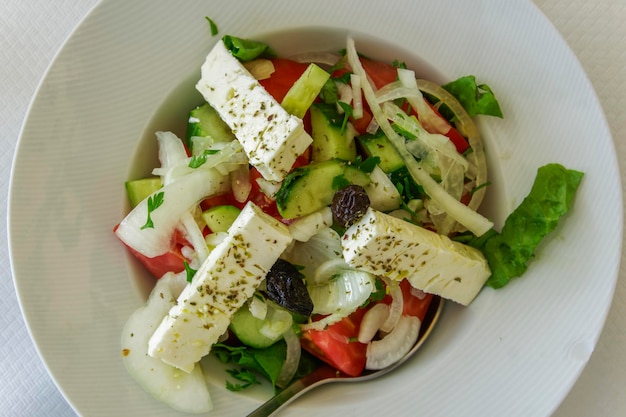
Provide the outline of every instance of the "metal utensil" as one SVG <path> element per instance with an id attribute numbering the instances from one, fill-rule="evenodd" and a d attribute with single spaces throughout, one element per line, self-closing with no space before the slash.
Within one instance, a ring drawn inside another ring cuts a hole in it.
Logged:
<path id="1" fill-rule="evenodd" d="M 371 380 L 386 374 L 398 367 L 412 357 L 423 344 L 431 333 L 441 313 L 444 303 L 442 299 L 438 297 L 434 297 L 427 313 L 421 325 L 420 332 L 417 341 L 410 351 L 403 357 L 393 364 L 381 370 L 371 371 L 366 370 L 362 375 L 355 377 L 351 377 L 341 373 L 334 368 L 328 365 L 323 365 L 310 374 L 294 382 L 288 386 L 282 391 L 267 401 L 246 417 L 268 417 L 276 415 L 280 410 L 300 396 L 316 387 L 333 382 L 358 382 Z"/>

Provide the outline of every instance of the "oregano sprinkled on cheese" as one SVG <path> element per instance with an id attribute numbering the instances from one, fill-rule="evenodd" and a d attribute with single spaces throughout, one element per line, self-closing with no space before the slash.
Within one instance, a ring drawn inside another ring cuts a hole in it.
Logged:
<path id="1" fill-rule="evenodd" d="M 155 228 L 151 218 L 151 213 L 163 204 L 164 198 L 164 192 L 159 192 L 154 195 L 149 197 L 147 203 L 148 207 L 148 211 L 146 223 L 141 227 L 141 231 L 148 228 Z"/>

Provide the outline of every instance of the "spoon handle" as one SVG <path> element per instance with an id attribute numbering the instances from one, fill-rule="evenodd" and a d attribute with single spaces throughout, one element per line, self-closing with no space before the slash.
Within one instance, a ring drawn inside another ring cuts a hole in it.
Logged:
<path id="1" fill-rule="evenodd" d="M 324 365 L 312 373 L 294 382 L 246 416 L 249 417 L 268 417 L 273 416 L 282 408 L 306 392 L 314 387 L 333 380 L 337 377 L 337 371 L 332 368 Z"/>

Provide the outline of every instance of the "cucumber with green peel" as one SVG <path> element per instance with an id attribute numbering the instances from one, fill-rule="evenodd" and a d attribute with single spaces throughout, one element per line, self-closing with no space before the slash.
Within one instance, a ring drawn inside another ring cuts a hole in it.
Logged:
<path id="1" fill-rule="evenodd" d="M 268 347 L 282 339 L 284 332 L 288 330 L 293 324 L 293 320 L 291 316 L 288 312 L 268 306 L 268 311 L 265 319 L 254 317 L 247 304 L 245 305 L 233 315 L 229 328 L 241 342 L 248 346 L 260 349 Z"/>
<path id="2" fill-rule="evenodd" d="M 378 164 L 381 169 L 386 173 L 391 173 L 405 166 L 405 163 L 385 134 L 381 132 L 374 134 L 367 134 L 360 136 L 356 139 L 364 153 L 368 157 L 378 157 L 380 160 Z"/>
<path id="3" fill-rule="evenodd" d="M 303 118 L 309 108 L 319 94 L 322 88 L 330 77 L 330 74 L 312 62 L 304 72 L 288 91 L 281 102 L 282 107 L 289 113 L 299 118 Z"/>
<path id="4" fill-rule="evenodd" d="M 241 212 L 240 208 L 230 205 L 222 205 L 218 206 L 212 207 L 202 212 L 202 217 L 209 228 L 213 233 L 223 232 L 227 232 L 232 224 Z"/>
<path id="5" fill-rule="evenodd" d="M 162 187 L 162 182 L 160 177 L 149 177 L 140 179 L 132 180 L 125 182 L 125 187 L 131 208 L 133 208 L 142 201 L 154 192 Z"/>
<path id="6" fill-rule="evenodd" d="M 348 161 L 354 161 L 357 155 L 356 146 L 354 139 L 354 130 L 346 126 L 342 126 L 342 123 L 337 120 L 341 118 L 333 105 L 322 103 L 315 103 L 310 107 L 312 137 L 313 141 L 311 151 L 311 159 L 314 161 L 323 161 L 335 158 L 342 159 Z"/>
<path id="7" fill-rule="evenodd" d="M 337 159 L 333 159 L 314 163 L 295 169 L 287 176 L 276 196 L 277 209 L 284 219 L 291 219 L 310 214 L 332 203 L 333 196 L 338 189 L 348 184 L 367 186 L 371 181 L 369 174 L 362 171 L 348 162 Z"/>
<path id="8" fill-rule="evenodd" d="M 191 110 L 189 116 L 186 135 L 186 144 L 191 151 L 193 146 L 191 138 L 195 136 L 200 137 L 211 137 L 214 141 L 221 142 L 226 142 L 234 140 L 235 136 L 229 127 L 220 117 L 216 110 L 210 104 L 206 103 Z"/>

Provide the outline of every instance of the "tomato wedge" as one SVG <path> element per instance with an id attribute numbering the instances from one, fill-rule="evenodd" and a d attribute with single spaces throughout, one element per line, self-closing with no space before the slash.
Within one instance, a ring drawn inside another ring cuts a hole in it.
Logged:
<path id="1" fill-rule="evenodd" d="M 310 353 L 342 372 L 351 376 L 356 376 L 360 375 L 365 367 L 367 345 L 357 341 L 359 327 L 366 309 L 359 309 L 340 321 L 329 326 L 323 330 L 307 330 L 302 333 L 301 338 L 301 346 Z"/>
<path id="2" fill-rule="evenodd" d="M 170 272 L 178 273 L 183 271 L 185 269 L 184 262 L 188 262 L 188 259 L 183 256 L 181 251 L 183 246 L 190 246 L 189 242 L 185 239 L 180 231 L 176 230 L 172 240 L 172 246 L 169 251 L 159 256 L 152 258 L 150 258 L 144 255 L 125 244 L 126 248 L 136 257 L 155 278 L 161 278 L 165 273 Z M 114 232 L 118 227 L 120 225 L 115 225 Z"/>
<path id="3" fill-rule="evenodd" d="M 304 72 L 309 65 L 305 63 L 299 63 L 295 61 L 283 58 L 274 58 L 270 60 L 273 64 L 275 70 L 270 77 L 259 81 L 266 90 L 269 93 L 279 102 L 281 102 L 286 94 L 296 81 Z"/>

